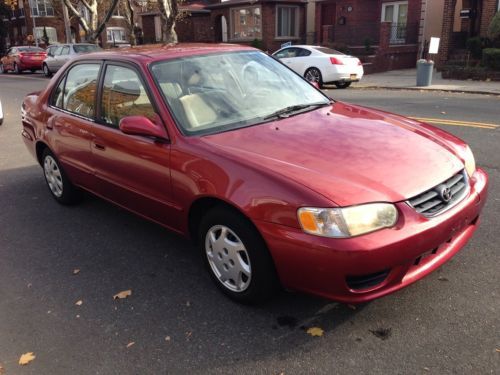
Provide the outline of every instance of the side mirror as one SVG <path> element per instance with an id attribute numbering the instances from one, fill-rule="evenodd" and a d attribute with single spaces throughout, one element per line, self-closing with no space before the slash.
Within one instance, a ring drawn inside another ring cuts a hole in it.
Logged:
<path id="1" fill-rule="evenodd" d="M 152 137 L 163 140 L 168 140 L 168 136 L 165 129 L 155 124 L 150 120 L 143 116 L 130 116 L 122 118 L 119 124 L 119 129 L 125 134 Z"/>

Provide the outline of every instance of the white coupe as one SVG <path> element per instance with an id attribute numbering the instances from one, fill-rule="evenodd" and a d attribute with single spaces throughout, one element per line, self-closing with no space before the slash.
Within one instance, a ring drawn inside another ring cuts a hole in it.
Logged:
<path id="1" fill-rule="evenodd" d="M 362 77 L 364 73 L 363 67 L 361 62 L 358 58 L 344 54 L 338 51 L 328 48 L 319 46 L 297 45 L 282 48 L 271 55 L 278 59 L 290 68 L 311 82 L 317 82 L 320 87 L 324 84 L 333 83 L 339 88 L 346 88 L 350 86 L 351 82 L 359 81 Z"/>

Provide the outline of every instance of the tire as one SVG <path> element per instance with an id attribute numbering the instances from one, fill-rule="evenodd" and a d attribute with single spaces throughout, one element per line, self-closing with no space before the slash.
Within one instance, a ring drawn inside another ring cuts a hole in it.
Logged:
<path id="1" fill-rule="evenodd" d="M 3 64 L 0 64 L 0 74 L 7 74 L 7 69 L 5 69 Z"/>
<path id="2" fill-rule="evenodd" d="M 343 89 L 348 88 L 351 84 L 351 82 L 335 82 L 335 86 L 339 89 Z"/>
<path id="3" fill-rule="evenodd" d="M 319 69 L 315 68 L 308 68 L 304 75 L 304 78 L 310 82 L 317 82 L 320 88 L 322 88 L 323 84 L 322 75 Z"/>
<path id="4" fill-rule="evenodd" d="M 22 72 L 19 68 L 18 64 L 16 63 L 14 63 L 13 68 L 14 73 L 17 74 L 21 74 Z"/>
<path id="5" fill-rule="evenodd" d="M 199 232 L 199 243 L 204 262 L 213 280 L 222 292 L 235 301 L 246 304 L 260 304 L 271 298 L 279 289 L 279 283 L 272 258 L 263 239 L 251 223 L 239 213 L 230 208 L 218 206 L 209 211 L 202 219 Z"/>
<path id="6" fill-rule="evenodd" d="M 31 73 L 35 73 L 36 71 L 36 69 L 30 69 Z"/>
<path id="7" fill-rule="evenodd" d="M 50 78 L 52 75 L 52 73 L 47 65 L 48 64 L 43 64 L 43 72 L 46 77 Z"/>
<path id="8" fill-rule="evenodd" d="M 59 203 L 65 205 L 72 205 L 81 201 L 82 197 L 82 192 L 71 183 L 59 163 L 57 159 L 47 147 L 42 154 L 42 166 L 44 173 L 45 180 L 53 198 Z"/>

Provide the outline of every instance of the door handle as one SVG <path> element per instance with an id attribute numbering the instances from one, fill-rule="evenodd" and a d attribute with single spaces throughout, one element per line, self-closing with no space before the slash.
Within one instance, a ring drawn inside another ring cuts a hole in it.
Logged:
<path id="1" fill-rule="evenodd" d="M 93 143 L 95 148 L 99 150 L 105 150 L 105 146 L 98 143 L 94 143 L 96 142 Z"/>

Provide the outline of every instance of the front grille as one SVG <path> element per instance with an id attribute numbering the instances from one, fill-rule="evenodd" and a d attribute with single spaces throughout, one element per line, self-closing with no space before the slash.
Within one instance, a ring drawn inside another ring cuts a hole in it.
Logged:
<path id="1" fill-rule="evenodd" d="M 410 206 L 414 208 L 417 212 L 429 217 L 434 216 L 441 213 L 455 205 L 465 197 L 469 188 L 468 178 L 464 169 L 462 171 L 440 184 L 415 197 L 411 198 L 408 202 Z"/>
<path id="2" fill-rule="evenodd" d="M 390 270 L 386 270 L 375 273 L 365 275 L 355 276 L 346 276 L 346 282 L 349 288 L 354 290 L 358 290 L 367 289 L 375 286 L 383 282 L 389 274 Z"/>

